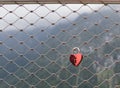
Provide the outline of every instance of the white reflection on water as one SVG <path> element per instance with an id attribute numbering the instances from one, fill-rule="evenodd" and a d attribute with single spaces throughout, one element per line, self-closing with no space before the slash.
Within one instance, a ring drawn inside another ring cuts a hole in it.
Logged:
<path id="1" fill-rule="evenodd" d="M 120 60 L 120 55 L 117 55 L 117 60 Z"/>
<path id="2" fill-rule="evenodd" d="M 105 39 L 105 41 L 109 42 L 113 40 L 114 36 L 114 34 L 112 33 L 107 33 L 104 39 Z"/>
<path id="3" fill-rule="evenodd" d="M 82 53 L 85 54 L 89 54 L 93 52 L 94 51 L 94 47 L 92 46 L 83 46 L 81 49 Z"/>
<path id="4" fill-rule="evenodd" d="M 105 59 L 105 64 L 104 62 L 105 67 L 108 67 L 112 65 L 114 61 L 113 62 L 113 57 L 111 56 L 106 58 Z"/>

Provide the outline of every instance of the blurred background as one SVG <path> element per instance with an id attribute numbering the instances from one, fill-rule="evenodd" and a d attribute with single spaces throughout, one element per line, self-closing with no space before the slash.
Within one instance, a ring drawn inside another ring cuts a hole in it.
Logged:
<path id="1" fill-rule="evenodd" d="M 0 88 L 120 88 L 120 4 L 107 4 L 109 5 L 101 4 L 85 4 L 87 5 L 81 4 L 26 4 L 22 5 L 18 4 L 6 4 L 0 6 Z M 77 67 L 75 67 L 70 63 L 69 58 L 70 54 L 72 54 L 72 49 L 75 47 L 79 47 L 84 57 L 82 63 Z"/>

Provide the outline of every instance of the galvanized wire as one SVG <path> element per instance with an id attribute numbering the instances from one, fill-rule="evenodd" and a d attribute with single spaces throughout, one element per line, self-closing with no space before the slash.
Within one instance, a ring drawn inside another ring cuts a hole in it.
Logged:
<path id="1" fill-rule="evenodd" d="M 1 11 L 0 16 L 0 88 L 119 88 L 120 86 L 119 79 L 120 81 L 120 69 L 119 71 L 120 63 L 120 44 L 119 46 L 120 38 L 120 8 L 120 4 L 93 4 L 95 5 L 89 4 L 77 4 L 73 5 L 69 4 L 26 4 L 22 5 L 18 4 L 14 4 L 12 5 L 1 5 L 0 10 Z M 79 67 L 75 67 L 70 63 L 69 58 L 71 51 L 74 47 L 79 47 L 84 56 L 83 62 L 81 63 Z"/>

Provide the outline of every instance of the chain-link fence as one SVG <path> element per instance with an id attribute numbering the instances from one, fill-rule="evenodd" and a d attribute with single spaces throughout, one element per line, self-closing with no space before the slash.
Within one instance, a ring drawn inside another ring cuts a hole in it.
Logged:
<path id="1" fill-rule="evenodd" d="M 0 5 L 0 88 L 120 88 L 120 4 L 107 4 L 109 5 L 101 4 L 85 4 L 87 5 L 81 4 L 27 4 L 21 5 L 17 4 L 7 5 Z M 74 67 L 69 60 L 69 56 L 72 52 L 72 48 L 79 47 L 84 57 L 82 63 L 78 67 Z"/>

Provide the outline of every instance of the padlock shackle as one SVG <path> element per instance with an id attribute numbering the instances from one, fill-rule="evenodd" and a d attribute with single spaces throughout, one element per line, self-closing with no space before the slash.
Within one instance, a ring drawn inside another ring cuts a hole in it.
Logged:
<path id="1" fill-rule="evenodd" d="M 74 47 L 72 50 L 73 54 L 76 49 L 79 54 L 80 52 L 80 51 L 79 47 Z"/>

